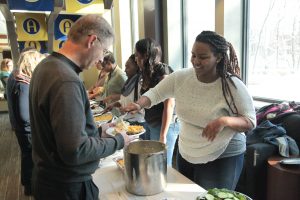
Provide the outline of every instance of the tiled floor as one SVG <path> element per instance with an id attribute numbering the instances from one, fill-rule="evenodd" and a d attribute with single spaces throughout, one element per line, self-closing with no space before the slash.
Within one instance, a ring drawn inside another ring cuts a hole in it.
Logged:
<path id="1" fill-rule="evenodd" d="M 5 98 L 0 98 L 0 113 L 1 113 L 5 112 L 4 113 L 8 112 L 7 101 L 3 99 Z"/>
<path id="2" fill-rule="evenodd" d="M 23 188 L 20 182 L 20 152 L 16 137 L 10 126 L 8 114 L 2 111 L 0 114 L 0 200 L 33 200 L 33 197 L 30 197 L 23 195 Z"/>

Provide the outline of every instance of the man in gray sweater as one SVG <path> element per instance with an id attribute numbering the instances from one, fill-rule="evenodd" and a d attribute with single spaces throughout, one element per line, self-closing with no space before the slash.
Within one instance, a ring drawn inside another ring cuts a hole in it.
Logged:
<path id="1" fill-rule="evenodd" d="M 51 54 L 38 65 L 33 74 L 30 86 L 30 114 L 32 133 L 32 154 L 34 163 L 33 178 L 33 193 L 36 200 L 72 199 L 73 200 L 94 200 L 98 199 L 99 190 L 92 180 L 92 175 L 98 167 L 99 159 L 111 155 L 116 151 L 124 147 L 130 140 L 126 133 L 118 134 L 114 137 L 100 138 L 100 133 L 95 125 L 85 87 L 79 77 L 79 73 L 83 70 L 88 68 L 103 58 L 103 54 L 113 42 L 113 32 L 111 27 L 103 18 L 98 15 L 87 15 L 82 17 L 74 23 L 68 34 L 68 39 L 60 50 Z"/>

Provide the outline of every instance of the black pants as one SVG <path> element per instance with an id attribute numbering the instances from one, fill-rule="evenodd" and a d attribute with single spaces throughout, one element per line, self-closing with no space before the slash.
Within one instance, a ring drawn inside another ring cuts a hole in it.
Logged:
<path id="1" fill-rule="evenodd" d="M 33 187 L 33 193 L 35 200 L 98 200 L 99 198 L 99 191 L 97 187 L 94 183 L 93 180 L 89 180 L 84 182 L 68 183 L 51 183 L 48 181 L 34 180 Z"/>
<path id="2" fill-rule="evenodd" d="M 33 167 L 32 154 L 31 135 L 32 134 L 25 134 L 22 132 L 15 131 L 15 132 L 18 142 L 21 152 L 21 181 L 22 185 L 26 186 L 30 186 L 31 185 L 32 173 Z"/>

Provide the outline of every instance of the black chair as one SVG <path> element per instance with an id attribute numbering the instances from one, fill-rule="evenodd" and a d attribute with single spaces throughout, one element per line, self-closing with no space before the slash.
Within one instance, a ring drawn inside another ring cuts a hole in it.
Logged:
<path id="1" fill-rule="evenodd" d="M 269 157 L 275 155 L 279 155 L 277 147 L 273 145 L 265 143 L 255 143 L 247 146 L 245 156 L 244 165 L 240 179 L 237 185 L 236 191 L 238 191 L 247 195 L 256 200 L 266 200 L 267 180 L 267 162 Z M 270 120 L 274 124 L 280 124 L 284 127 L 286 131 L 288 136 L 292 137 L 296 142 L 299 148 L 300 146 L 300 113 L 289 113 L 280 117 Z"/>

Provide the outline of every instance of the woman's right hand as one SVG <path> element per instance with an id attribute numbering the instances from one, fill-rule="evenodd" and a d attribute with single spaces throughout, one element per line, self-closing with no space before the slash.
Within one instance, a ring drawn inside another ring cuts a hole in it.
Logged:
<path id="1" fill-rule="evenodd" d="M 212 142 L 216 137 L 218 133 L 219 133 L 224 129 L 225 125 L 225 118 L 227 117 L 220 117 L 208 123 L 204 129 L 203 128 L 202 136 L 207 138 L 208 140 Z"/>
<path id="2" fill-rule="evenodd" d="M 139 104 L 132 102 L 130 103 L 125 106 L 120 108 L 121 111 L 124 112 L 131 112 L 129 113 L 134 114 L 137 113 L 140 109 L 141 111 L 141 106 Z"/>
<path id="3" fill-rule="evenodd" d="M 114 105 L 116 104 L 112 103 L 108 105 L 107 105 L 104 110 L 103 113 L 105 113 L 110 111 L 116 106 Z"/>

